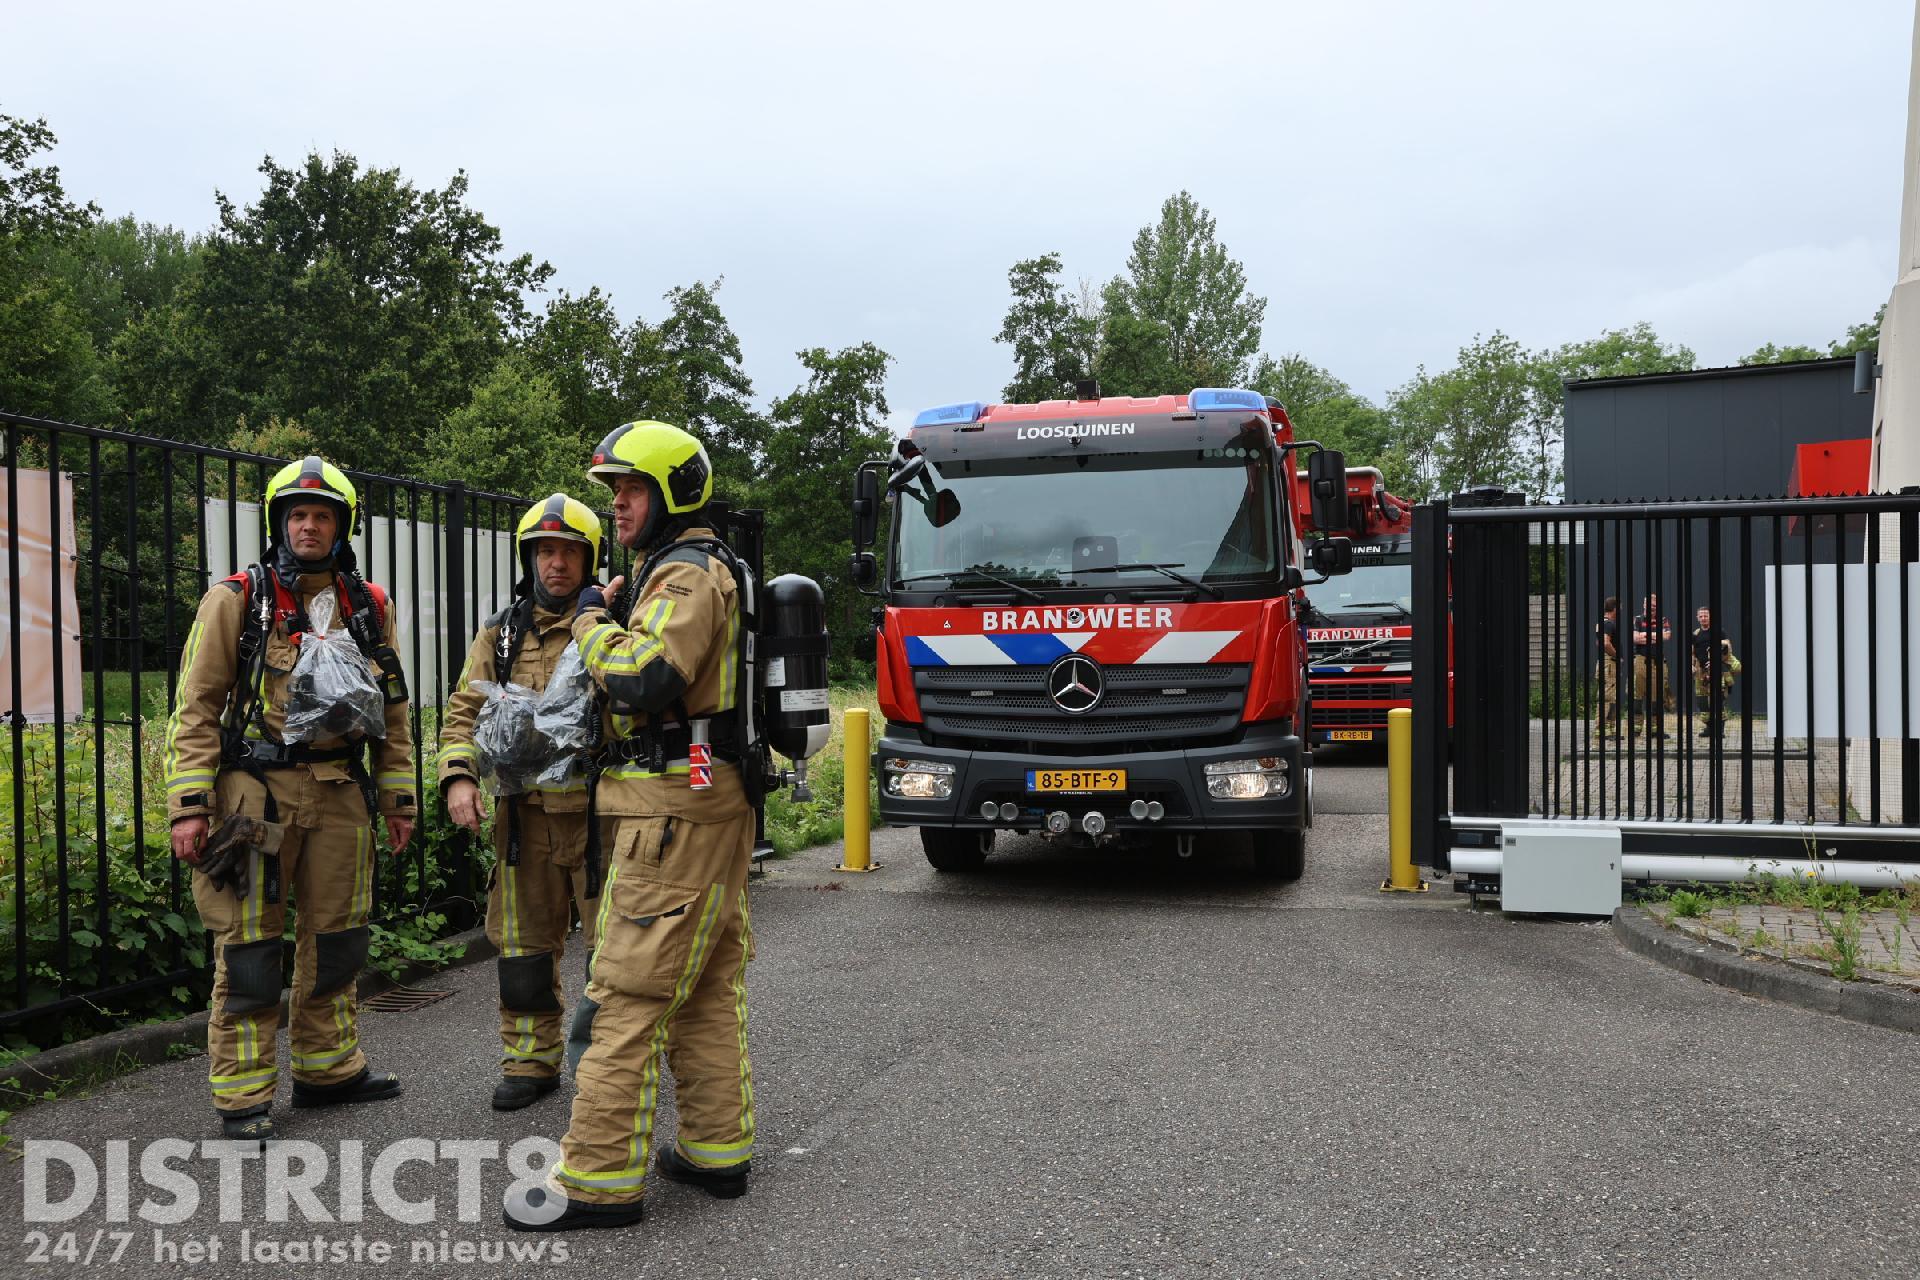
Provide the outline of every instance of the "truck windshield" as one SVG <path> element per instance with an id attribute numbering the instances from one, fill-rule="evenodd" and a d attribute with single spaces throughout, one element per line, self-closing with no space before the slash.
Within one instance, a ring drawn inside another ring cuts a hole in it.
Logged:
<path id="1" fill-rule="evenodd" d="M 895 583 L 977 579 L 983 572 L 1030 586 L 1168 587 L 1170 575 L 1154 565 L 1208 584 L 1273 578 L 1277 565 L 1275 490 L 1269 454 L 1259 447 L 1231 446 L 1216 449 L 945 461 L 928 475 L 940 489 L 950 489 L 961 505 L 958 517 L 936 529 L 926 488 L 918 485 L 896 499 L 898 537 L 893 572 Z"/>
<path id="2" fill-rule="evenodd" d="M 1306 587 L 1313 607 L 1322 614 L 1335 615 L 1354 613 L 1410 613 L 1412 602 L 1411 556 L 1389 561 L 1361 561 L 1357 562 L 1352 573 Z"/>

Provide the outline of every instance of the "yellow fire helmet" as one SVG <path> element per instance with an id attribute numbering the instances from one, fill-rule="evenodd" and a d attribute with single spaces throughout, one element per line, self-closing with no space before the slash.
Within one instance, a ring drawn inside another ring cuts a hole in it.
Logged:
<path id="1" fill-rule="evenodd" d="M 516 556 L 528 576 L 532 574 L 533 542 L 543 538 L 554 538 L 584 543 L 589 551 L 586 573 L 590 578 L 600 561 L 603 531 L 600 517 L 584 503 L 558 492 L 531 506 L 518 523 L 515 542 Z"/>
<path id="2" fill-rule="evenodd" d="M 639 475 L 650 479 L 664 503 L 666 514 L 679 515 L 703 507 L 712 495 L 712 469 L 706 452 L 697 438 L 684 430 L 661 421 L 643 420 L 617 426 L 596 446 L 588 474 L 610 488 L 619 475 Z"/>
<path id="3" fill-rule="evenodd" d="M 337 506 L 340 519 L 339 540 L 343 543 L 351 539 L 357 529 L 357 496 L 354 486 L 340 469 L 316 455 L 288 464 L 273 475 L 266 487 L 265 516 L 268 536 L 277 542 L 284 542 L 285 513 L 294 506 L 315 501 L 327 501 Z"/>

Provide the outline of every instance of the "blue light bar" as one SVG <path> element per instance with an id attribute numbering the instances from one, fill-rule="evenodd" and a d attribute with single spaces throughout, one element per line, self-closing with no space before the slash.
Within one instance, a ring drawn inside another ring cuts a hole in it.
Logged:
<path id="1" fill-rule="evenodd" d="M 1263 411 L 1267 408 L 1265 397 L 1257 392 L 1241 389 L 1207 388 L 1196 388 L 1189 395 L 1189 408 L 1196 413 L 1215 411 L 1240 410 Z"/>
<path id="2" fill-rule="evenodd" d="M 917 415 L 913 423 L 914 427 L 949 425 L 963 425 L 978 421 L 985 412 L 985 403 L 976 401 L 950 404 L 924 410 Z"/>

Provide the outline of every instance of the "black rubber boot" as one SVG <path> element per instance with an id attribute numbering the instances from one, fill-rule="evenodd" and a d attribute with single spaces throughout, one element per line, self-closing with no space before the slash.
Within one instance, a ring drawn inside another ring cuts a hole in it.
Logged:
<path id="1" fill-rule="evenodd" d="M 557 1089 L 559 1082 L 558 1077 L 531 1077 L 509 1076 L 503 1078 L 493 1091 L 491 1105 L 493 1109 L 501 1111 L 516 1110 L 527 1106 Z"/>
<path id="2" fill-rule="evenodd" d="M 271 1103 L 263 1103 L 243 1110 L 220 1113 L 223 1137 L 230 1140 L 257 1141 L 263 1145 L 274 1137 L 274 1126 L 270 1113 Z"/>
<path id="3" fill-rule="evenodd" d="M 328 1086 L 311 1085 L 297 1080 L 293 1084 L 292 1105 L 296 1108 L 308 1108 L 377 1101 L 398 1095 L 401 1091 L 400 1080 L 391 1073 L 374 1074 L 369 1070 L 365 1070 L 351 1080 Z"/>
<path id="4" fill-rule="evenodd" d="M 657 1168 L 662 1175 L 677 1182 L 701 1188 L 716 1198 L 736 1198 L 746 1195 L 748 1188 L 749 1162 L 722 1170 L 706 1169 L 692 1163 L 680 1155 L 674 1146 L 669 1145 L 661 1150 L 657 1159 Z"/>
<path id="5" fill-rule="evenodd" d="M 554 1212 L 554 1193 L 541 1186 L 512 1191 L 504 1202 L 502 1217 L 507 1228 L 528 1232 L 554 1232 L 596 1228 L 618 1228 L 640 1223 L 644 1216 L 644 1200 L 612 1204 L 596 1204 L 569 1199 L 559 1213 Z"/>

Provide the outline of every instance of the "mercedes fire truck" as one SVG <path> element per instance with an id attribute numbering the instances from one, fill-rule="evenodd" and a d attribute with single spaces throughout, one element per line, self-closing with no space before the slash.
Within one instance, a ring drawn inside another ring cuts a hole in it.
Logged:
<path id="1" fill-rule="evenodd" d="M 1310 524 L 1309 534 L 1338 533 L 1351 539 L 1354 571 L 1341 579 L 1308 585 L 1307 633 L 1312 701 L 1311 736 L 1315 742 L 1385 742 L 1390 708 L 1412 706 L 1412 505 L 1389 494 L 1376 467 L 1348 469 L 1342 520 L 1331 527 Z M 1311 481 L 1308 472 L 1297 471 L 1297 490 L 1303 502 Z"/>
<path id="2" fill-rule="evenodd" d="M 1248 832 L 1259 873 L 1281 879 L 1301 875 L 1312 812 L 1303 588 L 1351 568 L 1344 539 L 1325 539 L 1308 555 L 1300 535 L 1313 523 L 1293 485 L 1296 452 L 1304 453 L 1324 525 L 1336 521 L 1344 502 L 1342 455 L 1298 441 L 1279 402 L 1239 389 L 1197 389 L 1186 395 L 1102 398 L 1087 386 L 1084 399 L 1025 404 L 957 403 L 923 411 L 890 459 L 862 464 L 855 479 L 853 581 L 883 598 L 877 637 L 878 699 L 886 723 L 873 761 L 880 815 L 890 824 L 918 827 L 927 859 L 942 872 L 978 869 L 1001 833 L 1035 833 L 1085 844 L 1141 843 L 1162 832 L 1187 856 L 1201 832 Z M 874 553 L 883 503 L 893 510 L 881 556 Z"/>

